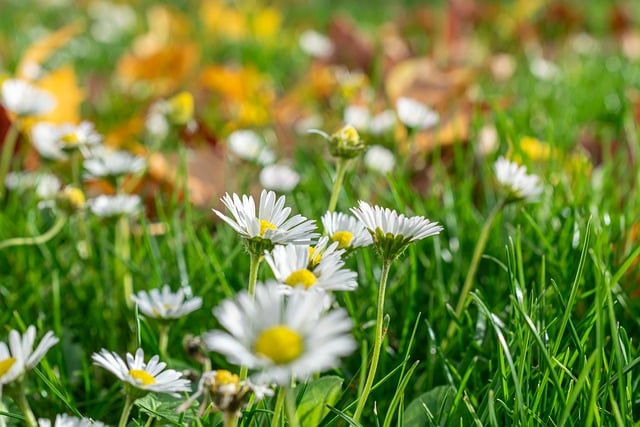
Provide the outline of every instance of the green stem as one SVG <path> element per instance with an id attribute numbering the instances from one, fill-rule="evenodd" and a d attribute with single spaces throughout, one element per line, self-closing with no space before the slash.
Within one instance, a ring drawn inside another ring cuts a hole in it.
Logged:
<path id="1" fill-rule="evenodd" d="M 359 398 L 358 403 L 353 419 L 358 423 L 362 414 L 373 385 L 377 368 L 384 335 L 383 326 L 384 310 L 385 294 L 389 271 L 391 266 L 392 260 L 386 258 L 383 263 L 379 287 L 374 341 L 373 350 L 370 367 L 362 393 Z"/>
<path id="2" fill-rule="evenodd" d="M 54 237 L 61 230 L 65 223 L 67 218 L 65 215 L 59 215 L 52 227 L 44 233 L 38 236 L 32 237 L 20 237 L 7 239 L 1 242 L 0 243 L 0 250 L 10 247 L 17 246 L 39 245 L 47 242 Z"/>
<path id="3" fill-rule="evenodd" d="M 274 414 L 271 423 L 271 427 L 278 427 L 280 423 L 280 419 L 284 403 L 285 398 L 285 394 L 284 387 L 279 387 L 274 409 Z"/>
<path id="4" fill-rule="evenodd" d="M 262 254 L 255 253 L 250 250 L 250 267 L 248 289 L 248 293 L 249 297 L 253 300 L 255 293 L 255 289 L 257 281 L 259 266 L 263 258 Z M 241 366 L 240 371 L 239 377 L 240 381 L 246 380 L 248 373 L 248 368 L 245 366 Z"/>
<path id="5" fill-rule="evenodd" d="M 136 399 L 131 396 L 128 393 L 126 396 L 125 402 L 121 416 L 118 425 L 118 427 L 126 427 L 129 416 L 133 407 L 133 405 Z"/>
<path id="6" fill-rule="evenodd" d="M 347 169 L 348 163 L 348 159 L 338 158 L 336 165 L 336 174 L 329 203 L 328 212 L 334 212 L 336 208 L 339 194 L 342 187 L 343 182 Z"/>
<path id="7" fill-rule="evenodd" d="M 159 352 L 161 359 L 166 361 L 168 359 L 167 355 L 168 341 L 170 325 L 166 324 L 161 324 L 159 327 Z"/>
<path id="8" fill-rule="evenodd" d="M 237 427 L 239 421 L 239 417 L 234 413 L 229 412 L 225 412 L 224 414 L 223 412 L 223 426 L 226 427 Z"/>
<path id="9" fill-rule="evenodd" d="M 5 179 L 10 169 L 12 159 L 19 133 L 15 120 L 11 124 L 5 136 L 5 138 L 0 159 L 0 198 L 4 197 L 5 191 Z"/>
<path id="10" fill-rule="evenodd" d="M 23 387 L 21 386 L 19 392 L 14 396 L 14 400 L 18 406 L 23 415 L 25 419 L 25 424 L 29 427 L 37 427 L 38 425 L 37 421 L 34 415 L 26 398 Z"/>
<path id="11" fill-rule="evenodd" d="M 122 287 L 126 304 L 128 308 L 132 308 L 133 304 L 131 297 L 133 290 L 133 279 L 127 265 L 130 260 L 131 252 L 129 237 L 130 232 L 129 219 L 126 215 L 122 215 L 118 220 L 116 232 L 116 253 L 119 258 L 118 263 L 120 266 L 120 275 L 119 277 L 122 281 Z"/>
<path id="12" fill-rule="evenodd" d="M 298 427 L 300 426 L 296 411 L 296 400 L 294 391 L 292 387 L 289 386 L 284 388 L 285 400 L 285 407 L 290 427 Z"/>
<path id="13" fill-rule="evenodd" d="M 469 269 L 455 309 L 455 314 L 456 318 L 460 317 L 465 306 L 469 294 L 471 290 L 481 257 L 484 252 L 492 226 L 498 214 L 502 209 L 506 203 L 506 199 L 502 198 L 498 202 L 488 216 L 481 231 L 479 238 L 476 244 Z M 451 339 L 455 331 L 455 319 L 450 322 L 448 327 L 445 341 L 441 344 L 444 348 L 447 340 Z"/>

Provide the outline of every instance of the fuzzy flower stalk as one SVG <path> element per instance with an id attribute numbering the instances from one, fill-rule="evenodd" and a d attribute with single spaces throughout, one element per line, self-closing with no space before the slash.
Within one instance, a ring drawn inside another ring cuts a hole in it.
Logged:
<path id="1" fill-rule="evenodd" d="M 179 392 L 190 392 L 190 382 L 186 379 L 181 378 L 182 374 L 172 369 L 166 369 L 166 363 L 160 361 L 157 355 L 153 356 L 148 362 L 144 362 L 144 351 L 139 348 L 134 355 L 127 353 L 125 362 L 117 353 L 102 349 L 100 353 L 95 353 L 91 356 L 95 364 L 109 371 L 122 381 L 126 398 L 118 427 L 125 427 L 135 401 L 151 392 L 166 393 L 177 397 Z"/>
<path id="2" fill-rule="evenodd" d="M 37 427 L 37 422 L 25 395 L 25 377 L 40 361 L 51 347 L 58 343 L 58 338 L 54 336 L 52 331 L 47 332 L 34 350 L 33 346 L 35 342 L 36 330 L 34 326 L 29 326 L 23 335 L 14 329 L 9 332 L 8 345 L 4 342 L 0 342 L 0 395 L 4 393 L 13 399 L 22 412 L 25 424 L 30 427 Z"/>
<path id="3" fill-rule="evenodd" d="M 378 206 L 372 206 L 361 200 L 358 207 L 350 209 L 352 213 L 363 225 L 371 235 L 374 247 L 382 259 L 382 269 L 378 291 L 375 333 L 371 361 L 365 384 L 361 394 L 353 417 L 356 422 L 360 420 L 374 381 L 384 336 L 383 325 L 385 294 L 389 271 L 394 260 L 398 258 L 411 243 L 428 237 L 437 235 L 444 229 L 439 224 L 421 216 L 407 217 L 392 210 Z"/>
<path id="4" fill-rule="evenodd" d="M 470 266 L 457 303 L 455 309 L 456 318 L 460 317 L 465 306 L 469 294 L 472 288 L 481 257 L 486 247 L 491 229 L 498 215 L 507 204 L 521 201 L 526 202 L 536 201 L 541 194 L 543 189 L 540 179 L 537 175 L 528 174 L 526 168 L 508 160 L 501 156 L 494 164 L 493 168 L 499 188 L 499 197 L 498 201 L 486 219 L 475 247 Z M 455 331 L 455 323 L 452 319 L 447 330 L 446 339 L 442 345 L 446 346 L 447 340 L 451 339 Z"/>

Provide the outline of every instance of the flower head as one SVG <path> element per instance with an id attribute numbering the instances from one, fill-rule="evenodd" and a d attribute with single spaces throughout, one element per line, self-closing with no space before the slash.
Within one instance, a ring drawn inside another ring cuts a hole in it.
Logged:
<path id="1" fill-rule="evenodd" d="M 369 148 L 364 156 L 364 162 L 366 167 L 381 174 L 386 174 L 392 171 L 395 165 L 395 157 L 392 151 L 380 145 L 374 145 Z"/>
<path id="2" fill-rule="evenodd" d="M 183 289 L 180 289 L 176 292 L 172 292 L 168 285 L 164 285 L 161 290 L 155 289 L 148 291 L 140 291 L 136 294 L 132 295 L 131 298 L 138 306 L 141 312 L 147 316 L 158 319 L 178 319 L 200 308 L 202 304 L 202 298 L 199 297 L 187 298 Z"/>
<path id="3" fill-rule="evenodd" d="M 6 188 L 19 192 L 30 192 L 34 190 L 37 196 L 42 199 L 52 199 L 61 188 L 61 182 L 56 176 L 48 173 L 16 171 L 17 172 L 10 172 L 5 178 L 5 184 Z"/>
<path id="4" fill-rule="evenodd" d="M 361 200 L 357 208 L 351 208 L 351 211 L 362 223 L 372 236 L 373 243 L 384 259 L 388 260 L 392 260 L 401 254 L 409 243 L 431 236 L 439 234 L 444 228 L 437 223 L 420 216 L 407 217 L 403 214 L 399 214 L 394 210 L 377 206 L 372 206 Z"/>
<path id="5" fill-rule="evenodd" d="M 19 116 L 33 116 L 45 114 L 54 108 L 57 100 L 49 93 L 24 80 L 18 79 L 8 79 L 3 82 L 1 90 L 1 102 L 8 110 Z"/>
<path id="6" fill-rule="evenodd" d="M 264 167 L 261 171 L 259 177 L 259 181 L 263 188 L 270 190 L 285 192 L 290 192 L 296 187 L 300 180 L 300 175 L 289 166 L 280 164 L 281 165 L 275 164 Z"/>
<path id="7" fill-rule="evenodd" d="M 137 195 L 129 195 L 119 194 L 115 195 L 101 195 L 86 201 L 92 213 L 100 217 L 111 217 L 125 215 L 133 215 L 139 212 L 142 208 L 142 203 L 140 197 Z"/>
<path id="8" fill-rule="evenodd" d="M 300 35 L 299 44 L 302 50 L 309 55 L 316 58 L 325 59 L 331 56 L 334 51 L 334 47 L 332 41 L 326 36 L 314 30 L 306 30 Z"/>
<path id="9" fill-rule="evenodd" d="M 400 97 L 396 103 L 396 107 L 398 119 L 409 128 L 414 129 L 421 130 L 433 127 L 439 122 L 439 114 L 424 104 L 414 99 L 404 97 Z"/>
<path id="10" fill-rule="evenodd" d="M 128 393 L 140 397 L 149 392 L 154 392 L 165 393 L 177 396 L 178 392 L 190 391 L 190 382 L 186 379 L 181 378 L 182 374 L 172 369 L 165 369 L 166 363 L 159 361 L 159 356 L 155 355 L 146 363 L 144 361 L 144 352 L 140 347 L 134 355 L 127 353 L 126 358 L 126 363 L 117 353 L 102 349 L 100 353 L 93 353 L 92 359 L 96 365 L 103 367 L 112 373 L 124 383 Z"/>
<path id="11" fill-rule="evenodd" d="M 357 274 L 349 269 L 344 268 L 344 261 L 340 258 L 345 251 L 341 249 L 337 250 L 338 243 L 333 243 L 328 247 L 328 238 L 324 237 L 315 248 L 309 246 L 297 245 L 276 246 L 271 253 L 265 253 L 265 259 L 271 268 L 278 282 L 290 288 L 318 289 L 326 291 L 341 290 L 354 290 L 357 286 Z"/>
<path id="12" fill-rule="evenodd" d="M 233 217 L 229 217 L 214 209 L 214 212 L 244 238 L 246 242 L 256 244 L 255 250 L 261 256 L 265 249 L 270 249 L 276 244 L 308 244 L 318 235 L 313 233 L 316 227 L 314 222 L 299 214 L 289 217 L 291 207 L 285 207 L 285 195 L 276 199 L 276 194 L 272 191 L 263 190 L 260 197 L 259 208 L 257 216 L 255 202 L 252 196 L 243 195 L 241 199 L 237 194 L 230 195 L 227 193 L 221 200 Z"/>
<path id="13" fill-rule="evenodd" d="M 229 149 L 237 156 L 243 160 L 257 162 L 258 164 L 265 165 L 273 163 L 275 159 L 275 153 L 269 148 L 261 137 L 255 132 L 251 130 L 238 130 L 233 132 L 229 135 L 227 140 Z"/>
<path id="14" fill-rule="evenodd" d="M 38 419 L 38 427 L 102 427 L 106 425 L 101 422 L 94 421 L 90 419 L 86 418 L 80 418 L 72 416 L 65 414 L 60 414 L 55 417 L 55 422 L 52 424 L 50 420 L 44 419 Z"/>
<path id="15" fill-rule="evenodd" d="M 529 201 L 533 201 L 539 197 L 543 189 L 538 176 L 527 174 L 526 168 L 508 160 L 501 156 L 494 164 L 494 169 L 497 180 L 506 193 L 507 201 L 515 201 L 520 200 Z"/>
<path id="16" fill-rule="evenodd" d="M 211 401 L 214 410 L 221 411 L 225 418 L 232 417 L 238 417 L 242 414 L 240 411 L 248 405 L 249 399 L 253 394 L 255 401 L 260 401 L 263 397 L 273 395 L 273 390 L 269 387 L 253 384 L 248 380 L 241 381 L 237 375 L 225 370 L 215 370 L 203 373 L 198 385 L 197 391 L 186 401 L 177 408 L 178 412 L 182 412 L 188 408 L 199 396 L 204 395 L 203 401 L 199 408 L 198 415 L 200 417 L 204 414 L 208 401 Z"/>
<path id="17" fill-rule="evenodd" d="M 340 358 L 348 355 L 355 350 L 356 344 L 350 333 L 352 322 L 344 309 L 326 311 L 323 303 L 324 293 L 294 290 L 288 298 L 275 287 L 258 285 L 253 299 L 247 292 L 241 292 L 235 300 L 226 300 L 214 310 L 214 314 L 224 329 L 210 332 L 204 337 L 209 350 L 221 353 L 231 362 L 243 365 L 257 371 L 254 377 L 257 383 L 267 383 L 274 382 L 281 385 L 289 385 L 293 377 L 303 380 L 314 374 L 336 366 Z"/>
<path id="18" fill-rule="evenodd" d="M 338 243 L 338 247 L 344 249 L 351 249 L 359 247 L 367 246 L 372 244 L 372 237 L 362 223 L 358 221 L 355 217 L 343 213 L 331 212 L 327 212 L 322 216 L 321 221 L 325 231 L 331 240 Z"/>
<path id="19" fill-rule="evenodd" d="M 90 157 L 85 160 L 83 165 L 90 177 L 99 177 L 116 176 L 136 173 L 142 170 L 146 167 L 145 159 L 139 156 L 134 155 L 127 151 L 117 150 L 111 150 L 101 146 L 93 150 Z"/>
<path id="20" fill-rule="evenodd" d="M 373 135 L 380 135 L 392 130 L 396 123 L 396 116 L 393 110 L 387 109 L 374 116 L 370 121 L 369 126 L 369 132 Z"/>
<path id="21" fill-rule="evenodd" d="M 95 146 L 101 143 L 102 139 L 101 135 L 96 132 L 93 123 L 86 121 L 82 121 L 79 125 L 65 124 L 60 125 L 44 122 L 37 123 L 32 129 L 31 134 L 33 145 L 41 156 L 53 160 L 66 160 L 68 157 L 67 152 L 74 149 L 84 150 L 86 147 Z"/>
<path id="22" fill-rule="evenodd" d="M 21 335 L 18 331 L 12 329 L 9 333 L 8 346 L 5 342 L 0 342 L 0 391 L 3 384 L 8 384 L 18 379 L 25 373 L 29 371 L 39 363 L 49 349 L 59 341 L 54 335 L 52 331 L 47 332 L 34 351 L 33 346 L 35 341 L 36 331 L 35 326 L 29 326 L 24 334 Z"/>
<path id="23" fill-rule="evenodd" d="M 329 150 L 332 156 L 338 158 L 350 159 L 355 157 L 361 153 L 367 147 L 354 126 L 347 124 L 334 133 L 328 138 L 329 144 Z"/>

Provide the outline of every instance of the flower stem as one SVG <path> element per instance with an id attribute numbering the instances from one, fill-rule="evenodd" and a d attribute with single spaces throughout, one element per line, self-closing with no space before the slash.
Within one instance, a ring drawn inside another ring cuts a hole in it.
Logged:
<path id="1" fill-rule="evenodd" d="M 285 398 L 285 392 L 284 387 L 279 387 L 277 395 L 274 410 L 274 414 L 271 423 L 271 427 L 277 427 L 279 426 Z"/>
<path id="2" fill-rule="evenodd" d="M 167 360 L 167 352 L 169 332 L 170 326 L 167 324 L 161 324 L 159 327 L 159 342 L 158 342 L 160 357 L 161 355 L 161 360 Z"/>
<path id="3" fill-rule="evenodd" d="M 289 386 L 284 388 L 285 400 L 285 407 L 290 427 L 299 427 L 299 422 L 296 411 L 295 393 L 292 387 Z"/>
<path id="4" fill-rule="evenodd" d="M 0 250 L 10 247 L 17 246 L 39 245 L 47 242 L 54 237 L 63 227 L 67 219 L 65 215 L 60 214 L 51 228 L 42 234 L 34 237 L 19 237 L 7 239 L 1 242 L 0 243 Z"/>
<path id="5" fill-rule="evenodd" d="M 125 402 L 121 416 L 118 425 L 118 427 L 126 427 L 129 416 L 133 407 L 133 405 L 136 399 L 131 396 L 128 393 L 126 396 Z"/>
<path id="6" fill-rule="evenodd" d="M 263 255 L 250 251 L 250 267 L 248 289 L 248 294 L 251 299 L 253 299 L 255 294 L 255 289 L 257 281 L 259 266 L 263 258 Z M 239 377 L 240 381 L 247 379 L 248 370 L 247 366 L 241 366 Z"/>
<path id="7" fill-rule="evenodd" d="M 338 197 L 343 183 L 344 177 L 346 173 L 348 164 L 348 159 L 338 158 L 336 165 L 336 174 L 329 203 L 328 212 L 334 212 L 336 208 L 337 204 Z"/>
<path id="8" fill-rule="evenodd" d="M 23 386 L 20 386 L 18 393 L 14 396 L 14 400 L 18 406 L 23 415 L 25 419 L 25 424 L 29 427 L 37 427 L 38 424 L 34 415 L 26 398 Z"/>
<path id="9" fill-rule="evenodd" d="M 234 413 L 230 413 L 226 412 L 224 413 L 223 414 L 223 426 L 226 427 L 237 427 L 239 421 L 239 417 Z"/>
<path id="10" fill-rule="evenodd" d="M 480 260 L 486 246 L 492 226 L 498 214 L 502 209 L 506 203 L 506 198 L 501 198 L 490 213 L 485 222 L 482 229 L 478 240 L 476 244 L 468 272 L 455 309 L 455 314 L 456 318 L 460 317 L 465 306 L 467 298 L 471 290 Z M 447 331 L 446 337 L 441 346 L 444 348 L 448 340 L 452 338 L 455 331 L 455 322 L 453 319 L 449 324 Z"/>
<path id="11" fill-rule="evenodd" d="M 362 393 L 359 398 L 358 403 L 353 419 L 358 423 L 363 411 L 367 400 L 373 385 L 377 368 L 384 335 L 383 325 L 385 294 L 388 276 L 392 261 L 391 259 L 384 259 L 382 269 L 380 280 L 378 296 L 374 343 L 370 367 Z"/>
<path id="12" fill-rule="evenodd" d="M 128 308 L 132 308 L 133 304 L 131 298 L 133 291 L 133 279 L 127 265 L 130 260 L 131 252 L 129 237 L 130 232 L 129 219 L 126 215 L 122 215 L 118 220 L 116 232 L 116 243 L 115 248 L 117 256 L 119 256 L 118 264 L 121 269 L 119 277 L 122 281 L 122 287 L 125 301 Z"/>
<path id="13" fill-rule="evenodd" d="M 0 159 L 0 198 L 4 197 L 5 191 L 5 178 L 10 169 L 13 154 L 19 134 L 15 120 L 11 124 L 5 136 L 5 138 Z"/>

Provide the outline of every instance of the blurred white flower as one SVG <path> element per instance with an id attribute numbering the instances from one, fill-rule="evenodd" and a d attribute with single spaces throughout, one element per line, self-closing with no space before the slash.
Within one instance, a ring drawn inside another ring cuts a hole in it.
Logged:
<path id="1" fill-rule="evenodd" d="M 283 192 L 290 192 L 296 187 L 300 180 L 300 175 L 289 166 L 281 164 L 275 164 L 264 167 L 261 171 L 259 176 L 259 180 L 262 187 L 268 190 Z"/>
<path id="2" fill-rule="evenodd" d="M 350 105 L 345 108 L 344 115 L 343 119 L 344 123 L 351 125 L 360 131 L 367 131 L 370 125 L 371 117 L 369 110 L 365 107 L 357 105 Z"/>
<path id="3" fill-rule="evenodd" d="M 414 99 L 405 97 L 399 97 L 396 103 L 396 109 L 399 120 L 409 128 L 421 130 L 430 128 L 436 125 L 440 119 L 439 114 L 424 104 Z"/>
<path id="4" fill-rule="evenodd" d="M 314 30 L 306 30 L 300 35 L 299 44 L 302 50 L 310 56 L 321 59 L 325 59 L 331 56 L 334 51 L 334 46 L 331 40 L 326 36 Z"/>
<path id="5" fill-rule="evenodd" d="M 136 294 L 132 295 L 131 298 L 138 306 L 140 311 L 147 316 L 158 319 L 178 319 L 200 308 L 202 304 L 202 298 L 199 297 L 187 298 L 183 289 L 173 292 L 168 285 L 164 285 L 161 290 L 157 289 L 152 289 L 149 291 L 140 291 Z"/>
<path id="6" fill-rule="evenodd" d="M 89 4 L 87 11 L 90 17 L 94 20 L 90 30 L 93 37 L 100 42 L 112 42 L 118 40 L 119 38 L 133 30 L 136 24 L 136 12 L 131 6 L 125 3 L 115 3 L 107 1 L 94 1 Z"/>
<path id="7" fill-rule="evenodd" d="M 546 81 L 554 79 L 560 75 L 560 70 L 557 65 L 541 57 L 537 57 L 530 61 L 529 65 L 531 73 L 536 77 L 541 80 L 545 80 Z"/>
<path id="8" fill-rule="evenodd" d="M 80 418 L 64 414 L 57 415 L 53 424 L 47 419 L 38 419 L 38 427 L 101 427 L 105 427 L 106 425 L 100 422 L 96 421 L 86 418 Z"/>
<path id="9" fill-rule="evenodd" d="M 36 123 L 31 131 L 31 136 L 33 145 L 41 156 L 53 160 L 66 160 L 68 157 L 67 151 L 74 149 L 79 149 L 85 151 L 85 147 L 95 146 L 101 143 L 102 137 L 95 131 L 93 123 L 86 121 L 82 121 L 79 125 L 67 124 L 58 125 L 53 123 L 43 122 Z"/>
<path id="10" fill-rule="evenodd" d="M 132 174 L 143 170 L 146 166 L 146 162 L 144 158 L 133 154 L 127 151 L 117 150 L 112 150 L 101 146 L 91 151 L 91 156 L 84 161 L 83 165 L 87 172 L 89 177 L 98 177 L 117 176 L 127 174 Z"/>
<path id="11" fill-rule="evenodd" d="M 103 195 L 87 200 L 87 204 L 92 213 L 100 217 L 110 217 L 124 215 L 133 215 L 142 210 L 142 201 L 138 195 L 127 195 L 119 194 L 117 195 Z"/>
<path id="12" fill-rule="evenodd" d="M 494 164 L 494 172 L 499 183 L 506 192 L 508 199 L 514 201 L 519 200 L 530 201 L 534 201 L 539 197 L 543 190 L 540 178 L 536 175 L 531 175 L 527 174 L 526 167 L 510 161 L 501 156 Z"/>
<path id="13" fill-rule="evenodd" d="M 396 116 L 393 110 L 387 109 L 372 117 L 370 121 L 369 126 L 369 132 L 374 135 L 380 135 L 392 130 L 396 123 Z"/>
<path id="14" fill-rule="evenodd" d="M 7 79 L 2 83 L 1 94 L 1 100 L 3 105 L 10 111 L 19 116 L 32 116 L 45 114 L 53 109 L 56 104 L 56 99 L 48 92 L 41 89 L 27 81 L 19 79 Z"/>
<path id="15" fill-rule="evenodd" d="M 381 174 L 386 174 L 392 171 L 395 165 L 395 154 L 388 149 L 379 145 L 374 145 L 369 147 L 364 156 L 364 163 L 366 167 Z"/>
<path id="16" fill-rule="evenodd" d="M 49 199 L 54 197 L 61 188 L 61 182 L 57 177 L 49 173 L 31 172 L 10 172 L 5 179 L 5 184 L 6 188 L 14 191 L 23 192 L 35 190 L 38 197 L 42 199 Z"/>
<path id="17" fill-rule="evenodd" d="M 249 130 L 240 130 L 232 132 L 228 137 L 227 140 L 229 148 L 232 152 L 243 160 L 254 161 L 260 164 L 264 165 L 272 163 L 275 161 L 275 153 L 268 147 L 264 141 L 256 132 Z"/>

